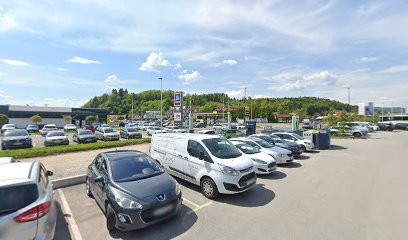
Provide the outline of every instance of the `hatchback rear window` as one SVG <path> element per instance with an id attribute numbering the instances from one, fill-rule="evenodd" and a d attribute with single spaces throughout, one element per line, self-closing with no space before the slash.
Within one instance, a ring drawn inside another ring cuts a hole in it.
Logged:
<path id="1" fill-rule="evenodd" d="M 25 184 L 27 185 L 22 185 L 10 187 L 0 187 L 0 217 L 17 211 L 35 202 L 38 198 L 38 190 L 36 184 Z"/>

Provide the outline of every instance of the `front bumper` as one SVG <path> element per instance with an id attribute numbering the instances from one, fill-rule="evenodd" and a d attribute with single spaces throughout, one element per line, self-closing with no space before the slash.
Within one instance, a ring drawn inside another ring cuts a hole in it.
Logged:
<path id="1" fill-rule="evenodd" d="M 220 193 L 227 194 L 232 194 L 242 192 L 247 190 L 255 185 L 257 180 L 255 171 L 250 173 L 245 175 L 244 175 L 239 178 L 235 176 L 235 181 L 238 180 L 237 182 L 229 181 L 225 179 L 222 180 L 226 180 L 221 184 L 217 184 L 218 189 Z"/>
<path id="2" fill-rule="evenodd" d="M 28 148 L 32 146 L 32 142 L 30 141 L 23 140 L 19 140 L 17 141 L 5 141 L 1 143 L 3 147 L 3 148 L 10 149 Z"/>
<path id="3" fill-rule="evenodd" d="M 137 210 L 132 210 L 124 209 L 120 208 L 114 209 L 116 217 L 116 228 L 123 231 L 129 231 L 146 228 L 154 224 L 158 223 L 174 216 L 179 213 L 182 205 L 182 199 L 181 194 L 175 199 L 149 209 Z M 159 208 L 168 207 L 166 206 L 171 206 L 171 210 L 165 213 L 160 215 L 154 212 Z M 126 222 L 121 222 L 119 219 L 119 215 L 123 216 Z"/>
<path id="4" fill-rule="evenodd" d="M 83 138 L 78 140 L 82 143 L 93 143 L 97 142 L 97 138 Z"/>
<path id="5" fill-rule="evenodd" d="M 64 145 L 68 145 L 69 143 L 69 141 L 67 140 L 63 140 L 65 141 L 45 141 L 44 144 L 46 146 L 55 146 Z"/>
<path id="6" fill-rule="evenodd" d="M 254 169 L 256 174 L 269 174 L 275 171 L 276 171 L 277 166 L 276 162 L 273 162 L 269 164 L 262 164 L 254 162 L 253 161 Z"/>
<path id="7" fill-rule="evenodd" d="M 120 139 L 120 136 L 103 136 L 103 140 L 108 141 L 116 141 Z"/>

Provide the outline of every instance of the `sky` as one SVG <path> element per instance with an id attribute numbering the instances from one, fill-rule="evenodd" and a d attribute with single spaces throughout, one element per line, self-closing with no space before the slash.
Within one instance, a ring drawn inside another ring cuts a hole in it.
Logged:
<path id="1" fill-rule="evenodd" d="M 248 96 L 255 98 L 266 97 L 290 97 L 309 96 L 327 98 L 347 102 L 347 88 L 350 87 L 352 104 L 374 102 L 376 106 L 408 106 L 408 2 L 395 0 L 390 1 L 312 0 L 253 0 L 249 1 L 209 0 L 138 1 L 126 0 L 38 0 L 0 1 L 0 104 L 67 106 L 78 107 L 91 98 L 121 87 L 133 92 L 160 88 L 159 77 L 163 78 L 163 89 L 193 93 L 226 93 L 231 97 L 242 98 L 246 87 Z"/>

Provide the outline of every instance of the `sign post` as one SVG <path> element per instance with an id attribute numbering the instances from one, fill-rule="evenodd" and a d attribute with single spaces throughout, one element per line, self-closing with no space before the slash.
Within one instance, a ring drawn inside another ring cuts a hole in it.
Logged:
<path id="1" fill-rule="evenodd" d="M 174 95 L 174 105 L 175 109 L 180 109 L 180 111 L 178 112 L 174 112 L 174 122 L 178 122 L 180 123 L 180 127 L 183 127 L 184 114 L 183 113 L 183 93 L 181 92 L 176 92 Z"/>

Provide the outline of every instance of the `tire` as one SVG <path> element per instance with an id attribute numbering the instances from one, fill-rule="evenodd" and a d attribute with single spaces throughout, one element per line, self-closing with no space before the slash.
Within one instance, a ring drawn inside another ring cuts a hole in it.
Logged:
<path id="1" fill-rule="evenodd" d="M 116 223 L 116 216 L 110 204 L 107 205 L 106 214 L 106 226 L 109 232 L 115 231 L 116 229 L 115 225 Z"/>
<path id="2" fill-rule="evenodd" d="M 306 152 L 307 149 L 306 148 L 304 145 L 301 145 L 302 151 L 305 152 Z"/>
<path id="3" fill-rule="evenodd" d="M 0 150 L 6 150 L 6 149 L 2 144 L 0 147 Z"/>
<path id="4" fill-rule="evenodd" d="M 355 132 L 354 134 L 353 132 L 353 137 L 356 138 L 360 138 L 362 136 L 361 133 Z"/>
<path id="5" fill-rule="evenodd" d="M 88 197 L 93 198 L 93 195 L 89 184 L 89 180 L 87 177 L 86 179 L 86 193 Z"/>
<path id="6" fill-rule="evenodd" d="M 201 191 L 204 196 L 210 199 L 214 199 L 217 198 L 218 194 L 219 194 L 217 186 L 211 178 L 205 178 L 201 181 L 200 188 L 201 186 Z"/>

